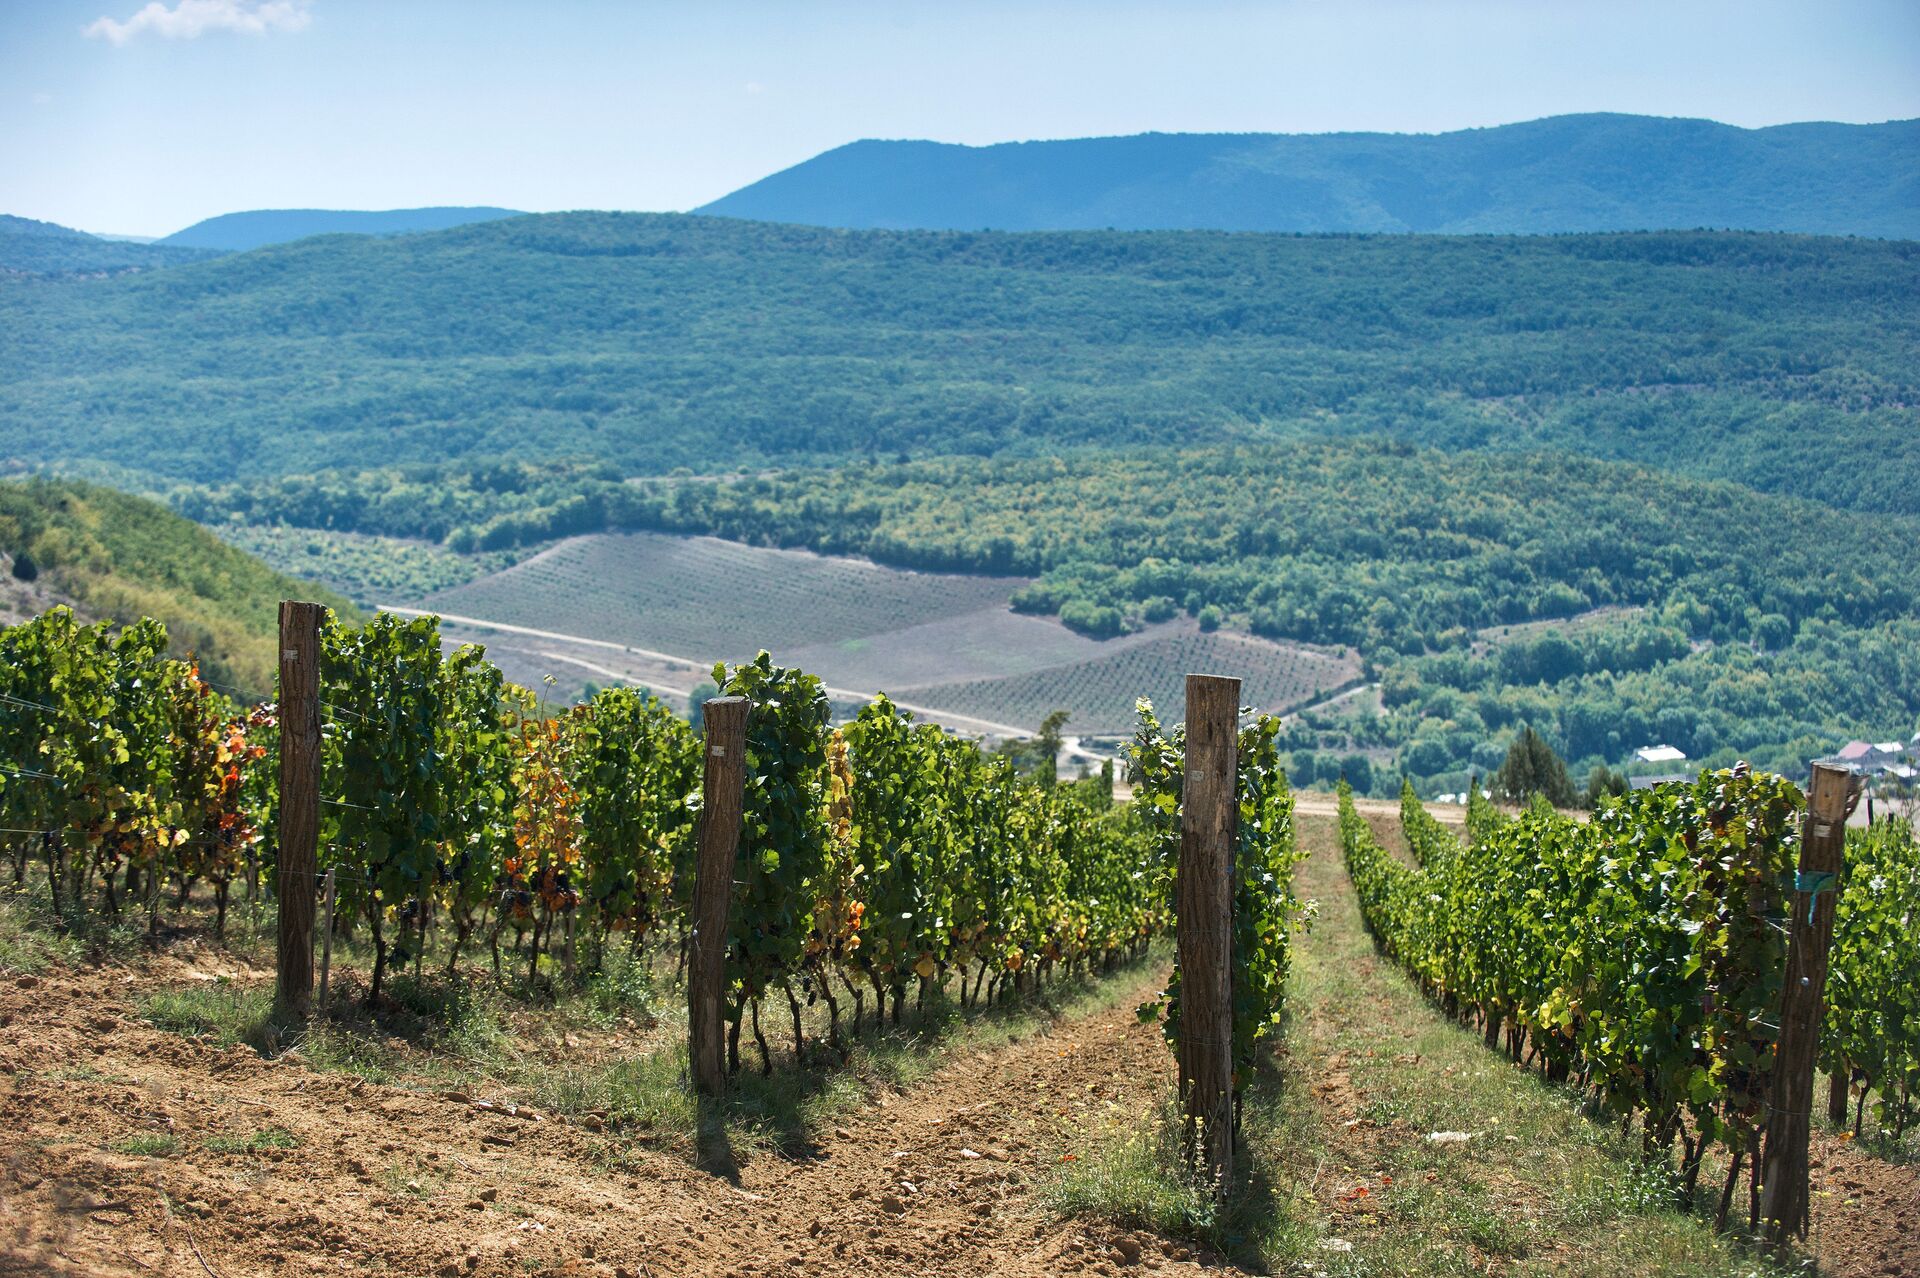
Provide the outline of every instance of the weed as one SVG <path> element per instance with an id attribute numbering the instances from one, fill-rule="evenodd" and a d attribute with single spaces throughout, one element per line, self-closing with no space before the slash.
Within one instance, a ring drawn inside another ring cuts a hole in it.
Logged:
<path id="1" fill-rule="evenodd" d="M 203 1140 L 203 1147 L 209 1152 L 220 1154 L 253 1154 L 271 1150 L 287 1150 L 298 1148 L 302 1143 L 301 1139 L 285 1129 L 277 1127 L 267 1127 L 244 1136 L 225 1135 L 209 1136 Z"/>
<path id="2" fill-rule="evenodd" d="M 112 1143 L 109 1148 L 114 1152 L 128 1155 L 150 1157 L 170 1157 L 179 1151 L 179 1142 L 173 1135 L 164 1133 L 144 1133 Z"/>
<path id="3" fill-rule="evenodd" d="M 260 1048 L 267 1046 L 273 991 L 267 987 L 242 987 L 222 979 L 202 984 L 160 991 L 147 997 L 141 1010 L 146 1019 L 158 1028 L 190 1037 L 210 1038 L 221 1047 L 244 1043 Z"/>

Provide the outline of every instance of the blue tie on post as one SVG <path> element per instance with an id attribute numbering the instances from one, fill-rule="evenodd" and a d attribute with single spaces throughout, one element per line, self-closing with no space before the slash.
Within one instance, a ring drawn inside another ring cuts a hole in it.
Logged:
<path id="1" fill-rule="evenodd" d="M 1810 895 L 1808 925 L 1812 925 L 1818 894 L 1830 888 L 1838 878 L 1837 874 L 1829 871 L 1797 871 L 1795 875 L 1794 888 L 1795 892 L 1805 892 Z"/>

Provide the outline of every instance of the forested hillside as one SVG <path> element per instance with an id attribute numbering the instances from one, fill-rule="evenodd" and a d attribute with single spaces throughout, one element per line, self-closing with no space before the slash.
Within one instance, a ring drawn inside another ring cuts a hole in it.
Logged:
<path id="1" fill-rule="evenodd" d="M 1911 445 L 1920 393 L 1920 244 L 1713 233 L 1507 238 L 1307 237 L 1202 233 L 990 234 L 843 232 L 665 215 L 569 214 L 511 219 L 398 239 L 324 237 L 140 277 L 98 281 L 21 281 L 0 291 L 0 455 L 38 464 L 88 462 L 201 481 L 342 466 L 500 456 L 603 459 L 627 474 L 779 463 L 1380 434 L 1439 448 L 1555 449 L 1630 460 L 1867 510 L 1914 510 L 1920 455 Z"/>
<path id="2" fill-rule="evenodd" d="M 0 550 L 6 553 L 12 585 L 30 584 L 53 599 L 38 602 L 71 602 L 86 617 L 130 621 L 148 615 L 165 622 L 176 655 L 196 655 L 209 678 L 262 695 L 273 687 L 278 599 L 319 598 L 351 617 L 355 610 L 338 596 L 277 572 L 258 559 L 226 545 L 203 528 L 149 500 L 84 483 L 37 480 L 0 482 Z"/>
<path id="3" fill-rule="evenodd" d="M 1920 120 L 1861 125 L 1810 122 L 1747 130 L 1707 120 L 1588 113 L 1440 134 L 1161 134 L 964 146 L 925 141 L 862 141 L 839 147 L 725 196 L 699 211 L 758 220 L 844 227 L 1026 230 L 1191 228 L 1314 232 L 1549 233 L 1713 227 L 1913 238 L 1920 235 Z"/>

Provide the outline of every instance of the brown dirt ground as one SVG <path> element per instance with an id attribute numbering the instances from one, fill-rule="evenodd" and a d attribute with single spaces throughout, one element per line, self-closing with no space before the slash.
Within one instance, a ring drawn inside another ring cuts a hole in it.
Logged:
<path id="1" fill-rule="evenodd" d="M 884 1096 L 820 1137 L 804 1160 L 757 1152 L 734 1176 L 711 1175 L 671 1152 L 618 1150 L 583 1126 L 478 1109 L 465 1097 L 400 1090 L 263 1058 L 245 1046 L 221 1050 L 151 1028 L 133 1010 L 140 993 L 182 975 L 178 961 L 162 960 L 137 973 L 113 968 L 8 979 L 0 999 L 0 1274 L 217 1275 L 340 1273 L 666 1275 L 1110 1274 L 1127 1264 L 1179 1274 L 1199 1268 L 1177 1244 L 1108 1227 L 1057 1222 L 1038 1200 L 1035 1184 L 1061 1156 L 1069 1126 L 1111 1103 L 1144 1111 L 1171 1071 L 1166 1045 L 1133 1015 L 1131 1001 L 991 1051 L 962 1051 L 904 1096 Z M 223 1155 L 204 1148 L 208 1136 L 243 1136 L 272 1124 L 300 1137 L 298 1148 Z M 178 1143 L 170 1158 L 112 1152 L 132 1137 L 169 1135 Z"/>

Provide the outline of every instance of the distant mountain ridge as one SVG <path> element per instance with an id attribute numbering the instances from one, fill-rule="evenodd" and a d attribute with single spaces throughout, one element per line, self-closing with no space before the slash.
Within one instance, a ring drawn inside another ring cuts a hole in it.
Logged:
<path id="1" fill-rule="evenodd" d="M 387 235 L 444 230 L 472 223 L 521 215 L 518 210 L 490 207 L 456 207 L 448 206 L 377 211 L 300 209 L 243 211 L 211 217 L 158 240 L 159 244 L 234 251 L 242 251 L 323 234 L 341 233 Z"/>
<path id="2" fill-rule="evenodd" d="M 59 224 L 0 213 L 0 235 L 29 235 L 60 239 L 93 239 L 98 237 Z"/>
<path id="3" fill-rule="evenodd" d="M 1705 120 L 1588 113 L 1442 134 L 1154 134 L 971 147 L 924 141 L 859 141 L 748 185 L 696 211 L 720 216 L 846 228 L 975 230 L 1200 229 L 1299 232 L 1556 233 L 1594 231 L 1713 228 L 1920 238 L 1920 119 L 1873 124 L 1799 123 L 1750 130 Z"/>
<path id="4" fill-rule="evenodd" d="M 217 255 L 205 250 L 179 246 L 167 246 L 101 237 L 53 223 L 0 213 L 0 274 L 57 276 L 113 274 L 181 264 Z"/>

